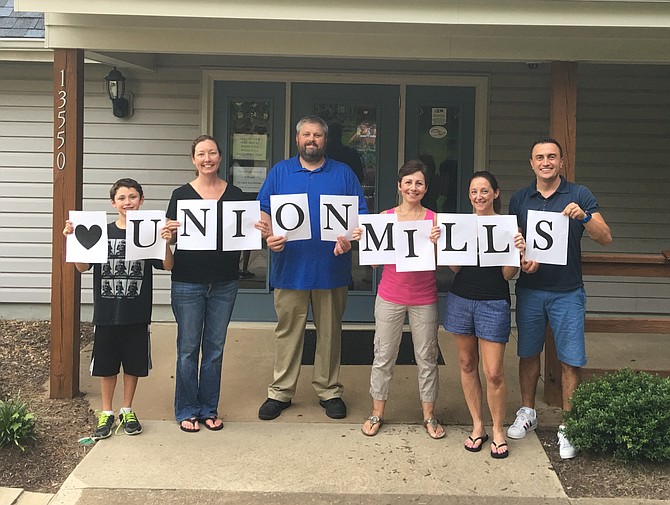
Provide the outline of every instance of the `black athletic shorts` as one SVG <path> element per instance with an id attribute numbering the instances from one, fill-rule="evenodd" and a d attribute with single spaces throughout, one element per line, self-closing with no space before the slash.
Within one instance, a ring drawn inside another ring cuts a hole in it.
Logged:
<path id="1" fill-rule="evenodd" d="M 90 371 L 92 376 L 105 377 L 113 376 L 118 374 L 122 364 L 124 373 L 139 377 L 146 377 L 151 367 L 150 325 L 145 323 L 139 324 L 105 326 L 95 325 L 93 352 L 91 360 Z"/>

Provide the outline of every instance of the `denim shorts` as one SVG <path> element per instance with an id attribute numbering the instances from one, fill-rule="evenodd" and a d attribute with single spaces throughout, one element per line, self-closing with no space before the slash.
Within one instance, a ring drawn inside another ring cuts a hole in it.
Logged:
<path id="1" fill-rule="evenodd" d="M 562 362 L 575 367 L 582 367 L 586 365 L 586 358 L 584 336 L 584 323 L 586 308 L 586 297 L 583 287 L 569 292 L 555 292 L 516 287 L 516 319 L 518 334 L 518 356 L 522 358 L 536 356 L 542 352 L 545 340 L 545 335 L 547 323 L 551 326 L 556 347 L 558 359 Z"/>
<path id="2" fill-rule="evenodd" d="M 510 303 L 506 300 L 472 300 L 461 297 L 449 292 L 446 299 L 446 311 L 443 325 L 446 330 L 452 333 L 460 335 L 472 335 L 485 340 L 498 343 L 508 343 L 511 326 Z"/>

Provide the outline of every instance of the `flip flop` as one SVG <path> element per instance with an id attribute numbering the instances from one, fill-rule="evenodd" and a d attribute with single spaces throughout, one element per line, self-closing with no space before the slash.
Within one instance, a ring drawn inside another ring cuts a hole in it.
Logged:
<path id="1" fill-rule="evenodd" d="M 503 453 L 499 453 L 498 454 L 497 449 L 504 447 L 507 447 L 507 443 L 505 442 L 498 444 L 494 441 L 490 442 L 496 447 L 496 450 L 491 450 L 491 457 L 495 459 L 502 459 L 507 458 L 509 454 L 509 450 L 508 450 Z"/>
<path id="2" fill-rule="evenodd" d="M 365 432 L 362 426 L 361 430 L 364 435 L 372 437 L 378 434 L 379 430 L 384 423 L 383 419 L 381 417 L 372 415 L 365 419 L 370 422 L 370 429 L 373 429 L 375 425 L 379 425 L 376 431 L 371 433 Z"/>
<path id="3" fill-rule="evenodd" d="M 206 428 L 211 431 L 218 431 L 222 430 L 224 426 L 223 423 L 217 425 L 215 421 L 219 420 L 217 416 L 209 416 L 211 417 L 200 419 L 198 422 L 203 423 Z M 211 426 L 206 422 L 210 421 L 214 424 Z"/>
<path id="4" fill-rule="evenodd" d="M 442 433 L 434 435 L 428 430 L 428 424 L 432 427 L 434 432 L 436 432 L 438 426 L 442 424 L 435 418 L 424 419 L 423 426 L 425 427 L 428 434 L 431 438 L 436 440 L 444 438 L 446 436 L 446 432 L 443 427 Z"/>
<path id="5" fill-rule="evenodd" d="M 180 422 L 180 429 L 185 432 L 190 433 L 195 433 L 200 431 L 199 427 L 196 428 L 195 425 L 199 420 L 197 418 L 193 417 L 191 418 L 185 419 Z M 185 426 L 184 425 L 185 422 L 190 422 L 193 426 L 193 428 L 189 428 Z"/>
<path id="6" fill-rule="evenodd" d="M 487 442 L 489 439 L 488 433 L 483 436 L 477 437 L 473 439 L 470 435 L 468 438 L 473 444 L 472 448 L 468 446 L 464 444 L 465 450 L 475 453 L 481 451 L 483 444 Z M 481 441 L 479 445 L 475 445 L 479 441 Z"/>

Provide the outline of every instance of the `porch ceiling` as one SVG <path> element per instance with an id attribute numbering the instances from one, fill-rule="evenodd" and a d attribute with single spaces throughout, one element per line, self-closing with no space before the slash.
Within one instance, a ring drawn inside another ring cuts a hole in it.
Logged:
<path id="1" fill-rule="evenodd" d="M 408 5 L 404 0 L 364 1 L 343 0 L 325 6 L 301 0 L 289 2 L 251 0 L 247 2 L 194 0 L 189 2 L 170 0 L 143 1 L 121 0 L 114 3 L 86 0 L 15 0 L 15 8 L 46 12 L 46 47 L 77 48 L 100 52 L 117 52 L 309 57 L 495 61 L 548 61 L 552 60 L 633 63 L 670 63 L 670 7 L 667 2 L 530 0 L 502 2 L 494 0 L 425 0 Z"/>

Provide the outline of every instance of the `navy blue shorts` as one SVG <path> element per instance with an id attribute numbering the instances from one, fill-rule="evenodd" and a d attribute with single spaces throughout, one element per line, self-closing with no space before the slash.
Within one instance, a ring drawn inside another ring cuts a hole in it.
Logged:
<path id="1" fill-rule="evenodd" d="M 472 335 L 485 340 L 498 343 L 508 343 L 511 327 L 510 303 L 506 300 L 472 300 L 461 297 L 449 292 L 446 299 L 446 311 L 443 325 L 446 330 L 452 333 L 460 335 Z"/>

